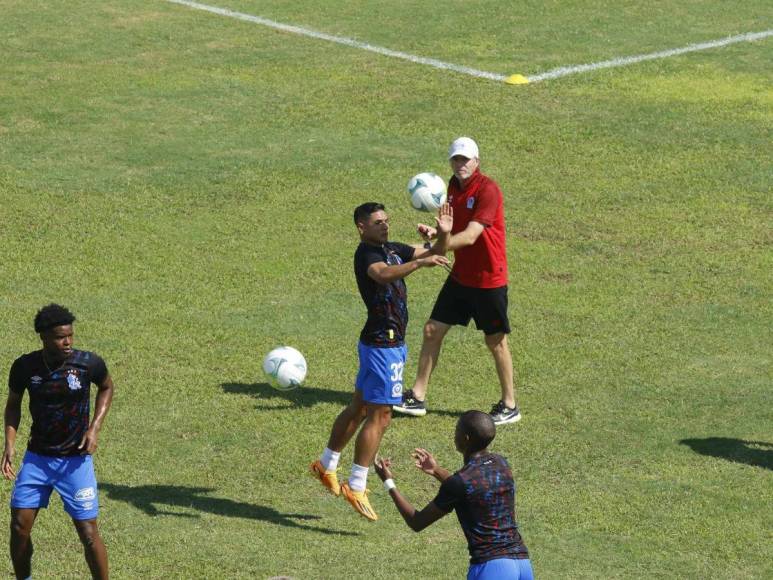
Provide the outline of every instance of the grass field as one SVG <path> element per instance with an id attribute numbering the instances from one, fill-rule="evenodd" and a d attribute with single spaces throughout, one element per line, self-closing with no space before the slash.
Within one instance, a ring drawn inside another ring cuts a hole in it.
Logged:
<path id="1" fill-rule="evenodd" d="M 322 449 L 336 413 L 349 401 L 356 368 L 356 340 L 365 316 L 351 269 L 357 239 L 350 212 L 361 201 L 383 201 L 391 214 L 394 240 L 413 241 L 415 223 L 426 218 L 410 208 L 404 190 L 408 177 L 423 170 L 449 175 L 444 153 L 453 137 L 470 134 L 481 146 L 483 169 L 500 183 L 506 198 L 513 349 L 524 419 L 500 430 L 493 448 L 510 459 L 518 482 L 518 515 L 538 578 L 773 578 L 772 202 L 773 39 L 518 87 L 441 71 L 193 10 L 163 1 L 0 2 L 0 374 L 18 355 L 39 347 L 30 322 L 39 306 L 57 300 L 77 313 L 77 344 L 106 358 L 118 390 L 95 458 L 102 492 L 100 521 L 115 578 L 348 578 L 460 578 L 467 572 L 467 549 L 454 515 L 416 536 L 408 530 L 371 473 L 372 500 L 382 519 L 371 525 L 304 474 Z M 563 2 L 382 2 L 217 0 L 220 6 L 496 73 L 532 73 L 773 28 L 773 7 L 764 1 Z M 396 460 L 395 477 L 407 497 L 420 506 L 434 497 L 436 485 L 412 467 L 407 455 L 416 444 L 430 449 L 447 468 L 460 466 L 451 440 L 457 414 L 469 408 L 487 409 L 497 399 L 496 374 L 480 335 L 472 328 L 450 334 L 430 390 L 430 413 L 425 419 L 395 418 L 381 449 Z M 76 535 L 57 498 L 35 525 L 34 577 L 77 578 L 87 574 Z M 284 395 L 262 383 L 261 356 L 278 344 L 291 344 L 305 353 L 310 369 L 306 387 Z M 444 278 L 441 270 L 423 270 L 408 278 L 411 311 L 407 381 L 413 378 L 422 327 Z M 18 456 L 30 421 L 25 404 Z M 341 458 L 344 472 L 351 464 L 351 448 Z"/>

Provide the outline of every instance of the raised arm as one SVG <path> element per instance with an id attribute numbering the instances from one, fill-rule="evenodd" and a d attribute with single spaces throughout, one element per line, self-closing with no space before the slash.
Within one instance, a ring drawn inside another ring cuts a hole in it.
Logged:
<path id="1" fill-rule="evenodd" d="M 429 248 L 425 250 L 427 254 L 432 253 L 445 253 L 449 251 L 454 251 L 474 244 L 483 232 L 486 226 L 480 222 L 474 221 L 470 221 L 466 228 L 462 231 L 452 235 L 450 233 L 450 229 L 445 241 L 439 228 L 433 228 L 424 224 L 419 224 L 417 229 L 422 236 L 429 240 L 436 239 L 436 243 Z M 425 247 L 419 246 L 414 246 L 419 253 L 416 255 L 422 255 L 420 250 Z"/>
<path id="2" fill-rule="evenodd" d="M 407 276 L 418 269 L 424 267 L 432 267 L 449 263 L 446 257 L 429 253 L 423 257 L 416 259 L 416 253 L 414 250 L 414 259 L 408 262 L 402 264 L 388 265 L 384 262 L 379 262 L 369 265 L 367 272 L 368 276 L 380 284 L 387 284 Z"/>
<path id="3" fill-rule="evenodd" d="M 485 229 L 484 224 L 474 221 L 470 221 L 466 228 L 462 231 L 452 235 L 447 244 L 447 251 L 454 251 L 474 244 Z"/>
<path id="4" fill-rule="evenodd" d="M 415 252 L 413 258 L 421 258 L 432 254 L 439 255 L 445 255 L 449 250 L 448 244 L 451 238 L 451 232 L 453 224 L 453 210 L 449 203 L 445 203 L 439 208 L 437 217 L 435 215 L 436 227 L 432 227 L 425 224 L 418 224 L 417 231 L 427 242 L 423 245 L 414 245 Z M 429 243 L 432 240 L 436 240 L 434 244 Z"/>
<path id="5" fill-rule="evenodd" d="M 441 483 L 450 477 L 451 473 L 447 470 L 439 466 L 435 458 L 426 450 L 422 448 L 416 448 L 412 455 L 415 461 L 415 466 L 423 472 L 436 478 Z"/>
<path id="6" fill-rule="evenodd" d="M 406 523 L 413 531 L 418 532 L 424 529 L 447 514 L 448 513 L 442 510 L 433 502 L 431 502 L 418 512 L 407 499 L 402 496 L 395 486 L 391 471 L 391 461 L 388 459 L 377 458 L 375 462 L 375 470 L 381 479 L 389 488 L 389 494 L 398 510 Z"/>

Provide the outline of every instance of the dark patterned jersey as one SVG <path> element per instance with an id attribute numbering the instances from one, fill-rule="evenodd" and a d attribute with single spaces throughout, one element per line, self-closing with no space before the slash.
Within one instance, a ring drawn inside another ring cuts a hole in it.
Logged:
<path id="1" fill-rule="evenodd" d="M 359 291 L 368 313 L 367 320 L 360 334 L 360 341 L 364 344 L 377 347 L 395 347 L 403 345 L 408 318 L 407 299 L 407 290 L 403 278 L 384 285 L 378 283 L 367 274 L 368 267 L 375 263 L 383 262 L 389 265 L 396 265 L 411 261 L 415 250 L 410 246 L 396 242 L 388 242 L 379 246 L 360 242 L 354 256 L 354 269 Z"/>
<path id="2" fill-rule="evenodd" d="M 476 564 L 499 558 L 528 559 L 528 552 L 519 532 L 515 509 L 515 484 L 510 467 L 504 458 L 495 454 L 488 453 L 473 458 L 458 471 L 442 483 L 434 502 L 441 510 L 449 512 L 455 509 L 460 523 L 467 540 L 471 564 Z"/>
<path id="3" fill-rule="evenodd" d="M 32 422 L 28 450 L 50 456 L 70 456 L 79 454 L 78 446 L 89 427 L 90 405 L 90 384 L 102 384 L 108 373 L 106 365 L 102 358 L 91 352 L 75 350 L 61 366 L 50 371 L 43 360 L 42 349 L 19 357 L 12 365 L 9 375 L 9 390 L 22 395 L 25 389 L 29 392 L 29 406 Z"/>

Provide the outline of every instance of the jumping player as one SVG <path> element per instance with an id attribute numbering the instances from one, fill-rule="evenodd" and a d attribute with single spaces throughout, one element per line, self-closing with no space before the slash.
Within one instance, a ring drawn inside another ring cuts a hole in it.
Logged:
<path id="1" fill-rule="evenodd" d="M 358 344 L 359 366 L 353 400 L 338 416 L 333 425 L 327 445 L 319 459 L 311 464 L 310 471 L 334 496 L 343 495 L 358 512 L 369 520 L 378 520 L 367 496 L 366 483 L 369 468 L 378 450 L 383 435 L 391 420 L 392 405 L 400 403 L 402 395 L 402 378 L 407 352 L 405 333 L 408 320 L 407 291 L 403 278 L 420 268 L 449 264 L 444 255 L 453 222 L 451 209 L 447 204 L 441 207 L 436 218 L 438 235 L 436 243 L 429 248 L 388 241 L 389 221 L 383 205 L 371 202 L 358 206 L 354 212 L 354 219 L 361 241 L 354 255 L 354 269 L 360 294 L 368 313 Z M 341 452 L 358 429 L 351 472 L 348 482 L 339 485 L 336 472 Z"/>
<path id="2" fill-rule="evenodd" d="M 15 360 L 10 370 L 8 395 L 5 410 L 5 444 L 2 459 L 2 474 L 8 480 L 16 479 L 11 498 L 11 523 L 10 552 L 15 574 L 18 579 L 30 578 L 33 549 L 31 531 L 39 509 L 47 507 L 53 489 L 58 492 L 79 536 L 92 577 L 96 579 L 108 579 L 108 562 L 106 549 L 97 528 L 98 496 L 92 457 L 97 448 L 98 436 L 111 404 L 114 388 L 104 360 L 94 353 L 73 349 L 73 314 L 60 305 L 52 304 L 40 309 L 34 320 L 34 327 L 42 342 L 42 349 L 24 355 Z M 28 446 L 17 478 L 13 465 L 16 437 L 21 417 L 21 405 L 25 389 L 29 392 L 32 423 Z M 94 418 L 90 421 L 90 386 L 93 382 L 97 387 Z"/>
<path id="3" fill-rule="evenodd" d="M 424 449 L 418 448 L 414 451 L 415 465 L 421 470 L 442 482 L 437 497 L 419 512 L 399 493 L 394 482 L 389 459 L 376 459 L 375 468 L 402 517 L 411 529 L 419 532 L 455 509 L 468 543 L 470 563 L 467 580 L 533 580 L 533 575 L 529 555 L 518 528 L 515 509 L 516 486 L 508 463 L 502 456 L 489 452 L 487 448 L 496 435 L 496 427 L 491 415 L 476 411 L 468 411 L 461 416 L 457 423 L 455 435 L 455 447 L 464 456 L 464 466 L 453 475 L 438 465 L 434 457 Z"/>

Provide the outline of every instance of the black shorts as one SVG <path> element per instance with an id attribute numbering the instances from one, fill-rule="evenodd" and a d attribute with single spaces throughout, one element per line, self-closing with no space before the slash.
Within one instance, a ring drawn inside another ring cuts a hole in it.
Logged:
<path id="1" fill-rule="evenodd" d="M 450 325 L 457 325 L 468 326 L 470 319 L 475 319 L 476 327 L 487 335 L 491 335 L 499 333 L 511 333 L 507 313 L 508 299 L 506 286 L 495 288 L 476 288 L 464 286 L 456 282 L 449 277 L 441 289 L 430 317 L 433 320 Z"/>

